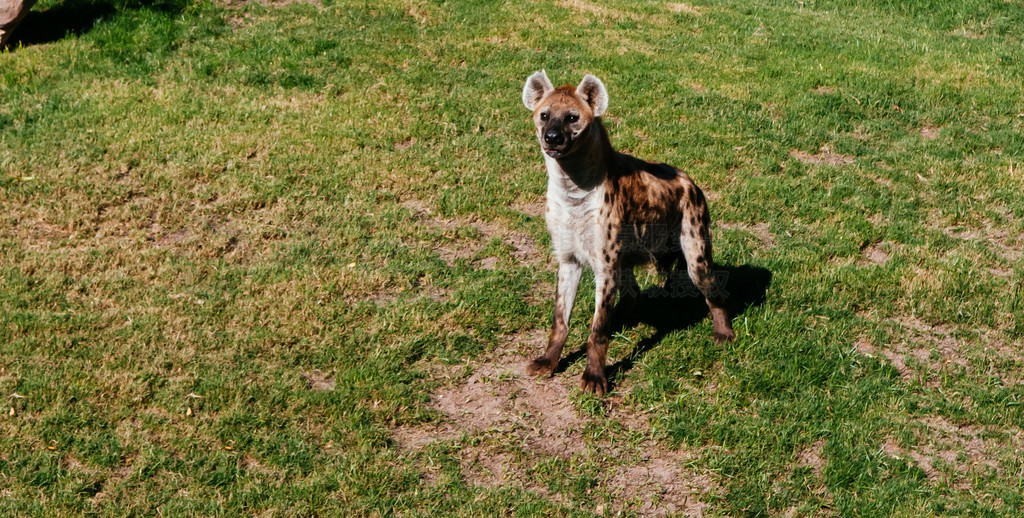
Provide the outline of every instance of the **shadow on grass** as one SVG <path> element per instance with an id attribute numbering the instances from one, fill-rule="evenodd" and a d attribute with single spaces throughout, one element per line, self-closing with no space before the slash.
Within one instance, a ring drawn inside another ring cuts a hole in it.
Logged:
<path id="1" fill-rule="evenodd" d="M 54 42 L 69 36 L 79 36 L 86 33 L 93 28 L 98 21 L 115 16 L 119 12 L 135 10 L 149 10 L 168 13 L 183 13 L 187 6 L 187 0 L 65 0 L 48 7 L 40 6 L 43 2 L 37 3 L 21 22 L 6 44 L 8 49 L 15 50 L 21 46 L 29 46 Z"/>
<path id="2" fill-rule="evenodd" d="M 616 317 L 619 323 L 613 327 L 613 333 L 642 322 L 655 328 L 655 334 L 637 343 L 633 350 L 621 360 L 607 367 L 605 373 L 610 385 L 614 388 L 615 380 L 621 375 L 630 370 L 641 356 L 661 342 L 668 334 L 694 326 L 710 316 L 703 296 L 667 297 L 662 286 L 652 286 L 642 293 L 629 313 Z M 763 304 L 772 278 L 771 272 L 764 268 L 747 265 L 732 267 L 717 265 L 717 270 L 726 272 L 728 276 L 725 286 L 728 295 L 726 307 L 732 320 L 741 315 L 749 308 Z M 585 349 L 578 349 L 560 360 L 557 372 L 561 372 L 585 355 Z"/>

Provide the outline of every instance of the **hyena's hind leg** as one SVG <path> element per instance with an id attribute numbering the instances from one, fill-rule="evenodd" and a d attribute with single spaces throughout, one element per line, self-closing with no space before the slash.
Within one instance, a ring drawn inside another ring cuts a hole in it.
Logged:
<path id="1" fill-rule="evenodd" d="M 617 274 L 617 282 L 619 295 L 617 303 L 614 308 L 611 329 L 616 332 L 628 326 L 638 323 L 634 314 L 639 299 L 642 293 L 642 291 L 635 277 L 633 267 L 624 267 Z"/>
<path id="2" fill-rule="evenodd" d="M 684 280 L 684 276 L 686 276 L 686 262 L 681 250 L 659 255 L 656 259 L 656 265 L 659 278 L 663 281 L 662 286 L 660 289 L 663 296 L 675 296 L 679 289 L 679 283 Z M 689 282 L 687 278 L 685 282 Z"/>
<path id="3" fill-rule="evenodd" d="M 735 337 L 726 307 L 726 295 L 725 278 L 717 276 L 713 266 L 710 218 L 704 196 L 696 186 L 691 184 L 687 196 L 681 201 L 683 217 L 680 239 L 688 275 L 693 283 L 705 298 L 713 321 L 713 337 L 716 342 L 732 341 Z"/>

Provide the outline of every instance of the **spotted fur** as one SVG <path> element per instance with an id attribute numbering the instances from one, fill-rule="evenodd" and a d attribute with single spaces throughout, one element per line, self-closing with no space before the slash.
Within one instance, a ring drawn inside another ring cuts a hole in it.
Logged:
<path id="1" fill-rule="evenodd" d="M 718 342 L 735 339 L 725 307 L 724 291 L 713 273 L 710 221 L 706 200 L 701 190 L 685 173 L 669 165 L 647 162 L 614 150 L 600 118 L 607 108 L 608 94 L 601 80 L 587 74 L 578 86 L 567 85 L 555 88 L 542 70 L 528 77 L 523 92 L 523 102 L 531 112 L 548 173 L 546 221 L 558 263 L 558 273 L 553 324 L 546 352 L 529 363 L 528 370 L 533 375 L 552 375 L 557 368 L 568 332 L 568 325 L 583 267 L 592 268 L 595 279 L 595 310 L 586 347 L 587 361 L 580 388 L 602 395 L 609 389 L 604 371 L 614 312 L 627 310 L 639 293 L 632 267 L 654 261 L 662 271 L 685 268 L 688 278 L 705 298 L 714 323 L 714 339 Z M 613 308 L 618 293 L 621 307 Z"/>

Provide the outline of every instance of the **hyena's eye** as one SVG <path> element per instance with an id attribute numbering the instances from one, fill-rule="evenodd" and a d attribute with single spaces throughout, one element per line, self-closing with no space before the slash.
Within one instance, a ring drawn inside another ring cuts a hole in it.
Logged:
<path id="1" fill-rule="evenodd" d="M 569 114 L 567 117 L 567 121 L 570 123 L 574 123 L 578 121 L 579 119 L 579 115 L 575 114 Z"/>
<path id="2" fill-rule="evenodd" d="M 540 115 L 541 122 L 542 121 L 547 121 L 549 118 L 549 114 L 546 112 L 542 112 Z"/>

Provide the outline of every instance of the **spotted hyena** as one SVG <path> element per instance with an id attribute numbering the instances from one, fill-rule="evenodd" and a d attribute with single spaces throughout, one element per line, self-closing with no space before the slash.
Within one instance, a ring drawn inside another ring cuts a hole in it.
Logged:
<path id="1" fill-rule="evenodd" d="M 580 388 L 602 395 L 609 389 L 604 371 L 613 313 L 629 307 L 640 293 L 632 268 L 637 265 L 656 261 L 661 271 L 685 270 L 696 291 L 705 297 L 713 322 L 715 342 L 732 340 L 735 336 L 725 307 L 725 292 L 713 272 L 710 219 L 705 197 L 688 175 L 670 165 L 648 162 L 613 150 L 601 118 L 608 106 L 608 94 L 601 80 L 587 74 L 578 86 L 567 85 L 555 88 L 542 70 L 528 77 L 521 96 L 526 107 L 533 112 L 533 120 L 548 172 L 546 219 L 558 263 L 557 284 L 553 323 L 546 351 L 527 365 L 531 375 L 552 375 L 557 368 L 567 336 L 567 327 L 584 265 L 593 269 L 595 281 L 595 311 L 586 348 L 587 360 Z M 621 297 L 619 309 L 612 311 L 617 291 Z"/>

